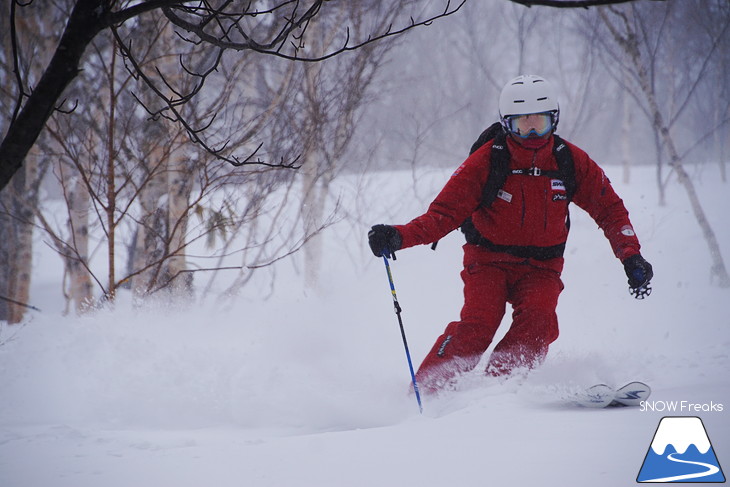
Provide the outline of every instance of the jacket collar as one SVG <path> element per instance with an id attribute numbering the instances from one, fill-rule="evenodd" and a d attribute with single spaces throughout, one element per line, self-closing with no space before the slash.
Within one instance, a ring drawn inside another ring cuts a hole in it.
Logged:
<path id="1" fill-rule="evenodd" d="M 507 144 L 512 160 L 516 167 L 520 168 L 525 167 L 540 167 L 545 169 L 556 164 L 553 159 L 553 155 L 554 137 L 549 137 L 542 146 L 536 149 L 525 148 L 511 137 L 507 136 Z"/>

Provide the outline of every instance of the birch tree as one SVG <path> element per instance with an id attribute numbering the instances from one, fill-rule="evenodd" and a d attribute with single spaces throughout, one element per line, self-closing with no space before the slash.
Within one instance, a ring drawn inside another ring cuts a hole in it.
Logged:
<path id="1" fill-rule="evenodd" d="M 622 8 L 614 7 L 599 10 L 598 14 L 608 33 L 608 38 L 621 54 L 614 57 L 632 82 L 627 87 L 643 108 L 654 130 L 669 158 L 669 166 L 688 196 L 690 205 L 708 247 L 712 262 L 711 275 L 721 287 L 730 287 L 730 280 L 715 233 L 707 219 L 692 179 L 686 170 L 675 134 L 677 130 L 675 125 L 683 113 L 697 95 L 700 84 L 710 71 L 717 53 L 730 45 L 730 10 L 725 2 L 705 2 L 686 1 L 680 5 L 676 3 L 647 6 L 630 5 Z M 662 69 L 673 69 L 679 56 L 675 56 L 670 62 L 661 58 L 662 50 L 669 45 L 676 48 L 678 44 L 667 37 L 692 30 L 691 42 L 684 44 L 688 49 L 680 54 L 688 63 L 680 73 L 662 73 Z M 710 18 L 715 28 L 705 29 L 703 24 Z M 719 99 L 722 92 L 718 90 L 709 96 Z M 663 82 L 670 84 L 660 91 L 657 87 Z M 707 136 L 700 135 L 701 140 Z"/>
<path id="2" fill-rule="evenodd" d="M 0 321 L 5 320 L 10 323 L 21 323 L 27 310 L 38 308 L 29 303 L 30 296 L 31 274 L 33 266 L 33 219 L 40 196 L 40 185 L 48 166 L 44 151 L 37 146 L 29 154 L 26 165 L 11 178 L 5 190 L 0 193 L 0 270 Z M 18 33 L 14 33 L 8 16 L 0 15 L 0 114 L 10 114 L 15 109 L 13 88 L 15 73 L 22 73 L 30 79 L 36 79 L 41 73 L 33 67 L 32 59 L 45 60 L 54 30 L 55 17 L 41 15 L 40 9 L 28 6 L 29 14 L 21 20 Z M 21 48 L 28 56 L 23 59 L 16 59 L 12 52 Z M 4 132 L 8 126 L 8 119 L 3 115 L 0 119 L 0 132 Z"/>
<path id="3" fill-rule="evenodd" d="M 10 324 L 22 323 L 26 310 L 34 308 L 30 303 L 31 273 L 33 265 L 33 227 L 30 223 L 33 219 L 34 208 L 38 201 L 41 176 L 39 157 L 34 150 L 22 170 L 15 174 L 7 188 L 0 195 L 0 268 L 0 321 L 6 321 Z"/>
<path id="4" fill-rule="evenodd" d="M 309 285 L 316 286 L 323 257 L 322 241 L 317 230 L 331 221 L 332 211 L 338 203 L 330 201 L 330 190 L 332 182 L 344 168 L 356 165 L 348 152 L 363 107 L 371 97 L 370 85 L 376 77 L 388 52 L 394 47 L 393 41 L 368 45 L 334 63 L 305 64 L 300 66 L 302 82 L 289 116 L 280 121 L 287 125 L 284 130 L 301 141 L 301 184 L 300 213 L 304 235 L 312 236 L 303 247 L 305 266 L 305 278 Z M 338 16 L 324 22 L 311 32 L 310 42 L 314 42 L 316 50 L 332 49 L 337 43 L 334 27 L 347 17 L 354 20 L 353 36 L 362 37 L 368 21 L 378 24 L 392 24 L 403 10 L 403 6 L 387 7 L 378 1 L 340 3 Z"/>

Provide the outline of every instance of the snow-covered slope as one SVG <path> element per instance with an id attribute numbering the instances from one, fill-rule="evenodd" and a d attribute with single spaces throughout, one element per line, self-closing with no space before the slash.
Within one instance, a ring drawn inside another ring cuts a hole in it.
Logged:
<path id="1" fill-rule="evenodd" d="M 655 267 L 654 293 L 644 302 L 630 298 L 622 269 L 599 230 L 581 210 L 574 208 L 559 310 L 561 333 L 544 366 L 523 381 L 491 382 L 477 373 L 464 378 L 461 392 L 438 400 L 425 398 L 423 415 L 408 392 L 409 372 L 382 262 L 369 255 L 364 238 L 367 224 L 404 222 L 422 212 L 449 175 L 448 170 L 419 174 L 414 188 L 412 173 L 377 174 L 356 198 L 352 181 L 342 181 L 344 207 L 365 222 L 355 228 L 344 222 L 328 230 L 325 270 L 318 290 L 300 290 L 301 279 L 285 261 L 278 267 L 276 293 L 266 301 L 242 298 L 228 303 L 158 305 L 139 309 L 121 299 L 114 310 L 104 310 L 79 318 L 60 315 L 55 256 L 38 246 L 33 302 L 43 307 L 26 326 L 0 329 L 0 485 L 9 487 L 160 486 L 390 486 L 495 485 L 530 486 L 575 485 L 612 486 L 633 484 L 661 417 L 669 415 L 701 416 L 721 465 L 730 465 L 730 290 L 711 286 L 707 247 L 678 184 L 669 186 L 667 207 L 657 207 L 653 168 L 634 169 L 630 185 L 621 184 L 617 170 L 606 169 L 627 204 L 647 258 Z M 400 252 L 392 268 L 410 347 L 416 366 L 446 324 L 457 316 L 461 303 L 461 235 L 453 234 L 442 241 L 436 253 L 425 247 Z M 624 408 L 596 410 L 575 408 L 562 399 L 572 390 L 601 381 L 618 386 L 633 379 L 651 383 L 656 409 Z M 730 258 L 730 192 L 709 167 L 694 173 L 697 187 L 726 258 Z M 698 409 L 662 411 L 671 400 L 702 406 Z M 724 406 L 723 410 L 701 410 L 711 404 Z"/>

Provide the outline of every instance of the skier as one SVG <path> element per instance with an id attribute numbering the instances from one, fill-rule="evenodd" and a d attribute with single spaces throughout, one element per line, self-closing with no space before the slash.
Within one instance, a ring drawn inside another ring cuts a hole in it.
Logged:
<path id="1" fill-rule="evenodd" d="M 632 293 L 639 299 L 649 295 L 652 266 L 640 255 L 640 245 L 624 205 L 601 168 L 581 149 L 554 135 L 559 119 L 559 107 L 555 92 L 549 82 L 540 76 L 522 75 L 508 82 L 501 92 L 499 100 L 500 122 L 483 134 L 491 140 L 479 146 L 484 140 L 477 141 L 472 153 L 455 172 L 425 213 L 404 225 L 374 225 L 368 233 L 369 245 L 376 256 L 395 257 L 393 252 L 420 244 L 433 243 L 460 226 L 466 237 L 463 262 L 464 302 L 459 321 L 450 322 L 420 365 L 415 379 L 425 393 L 437 393 L 454 384 L 459 375 L 474 369 L 490 345 L 503 317 L 507 302 L 513 307 L 512 324 L 489 358 L 485 373 L 498 377 L 532 369 L 544 361 L 550 344 L 558 338 L 557 301 L 562 288 L 563 253 L 569 230 L 568 202 L 572 201 L 587 212 L 604 232 L 616 257 L 623 263 Z"/>

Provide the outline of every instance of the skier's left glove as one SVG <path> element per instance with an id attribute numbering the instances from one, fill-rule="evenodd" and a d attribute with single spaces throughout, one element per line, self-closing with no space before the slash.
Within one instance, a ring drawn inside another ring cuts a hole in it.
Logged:
<path id="1" fill-rule="evenodd" d="M 653 270 L 651 264 L 644 259 L 639 253 L 625 259 L 623 263 L 626 274 L 628 278 L 629 292 L 637 299 L 643 299 L 651 294 L 651 289 L 650 282 L 653 277 Z"/>

